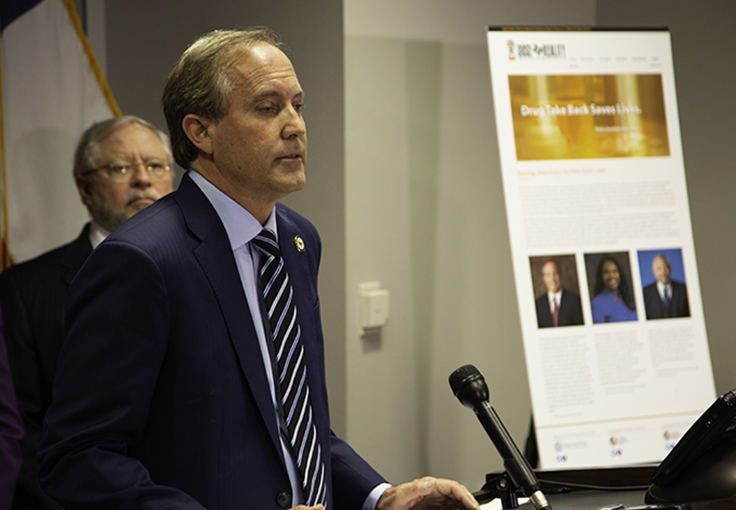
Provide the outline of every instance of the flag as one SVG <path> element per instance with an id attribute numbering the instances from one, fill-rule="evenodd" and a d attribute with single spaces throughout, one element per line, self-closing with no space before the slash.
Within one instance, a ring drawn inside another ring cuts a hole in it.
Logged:
<path id="1" fill-rule="evenodd" d="M 82 204 L 72 176 L 73 155 L 76 144 L 83 131 L 93 123 L 120 113 L 90 47 L 74 8 L 73 0 L 0 0 L 1 52 L 0 68 L 2 88 L 0 100 L 2 147 L 1 167 L 3 256 L 2 268 L 7 267 L 8 253 L 14 262 L 20 262 L 76 238 L 89 215 Z"/>

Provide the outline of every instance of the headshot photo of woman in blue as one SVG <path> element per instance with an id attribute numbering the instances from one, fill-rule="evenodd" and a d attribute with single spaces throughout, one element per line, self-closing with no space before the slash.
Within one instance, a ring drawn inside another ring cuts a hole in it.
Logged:
<path id="1" fill-rule="evenodd" d="M 632 290 L 629 267 L 629 257 L 627 252 L 620 253 L 586 254 L 586 267 L 596 267 L 594 278 L 588 280 L 594 282 L 591 294 L 591 311 L 594 324 L 637 320 L 637 313 Z"/>

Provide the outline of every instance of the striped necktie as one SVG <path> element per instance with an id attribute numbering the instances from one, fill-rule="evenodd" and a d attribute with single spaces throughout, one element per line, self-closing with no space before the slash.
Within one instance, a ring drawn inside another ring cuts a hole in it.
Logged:
<path id="1" fill-rule="evenodd" d="M 662 297 L 663 309 L 663 318 L 667 318 L 671 317 L 671 311 L 670 307 L 671 299 L 670 291 L 667 285 L 665 285 L 663 291 Z"/>
<path id="2" fill-rule="evenodd" d="M 279 247 L 274 234 L 265 229 L 251 241 L 261 254 L 260 271 L 261 285 L 276 357 L 284 418 L 290 437 L 290 441 L 301 477 L 305 501 L 308 506 L 326 503 L 325 470 L 312 411 L 309 388 L 307 381 L 307 372 L 293 292 Z"/>

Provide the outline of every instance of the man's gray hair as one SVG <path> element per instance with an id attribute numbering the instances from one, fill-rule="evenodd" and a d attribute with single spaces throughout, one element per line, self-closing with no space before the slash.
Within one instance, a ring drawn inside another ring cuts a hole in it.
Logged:
<path id="1" fill-rule="evenodd" d="M 185 50 L 170 73 L 162 95 L 162 104 L 171 140 L 174 160 L 186 170 L 198 155 L 198 149 L 188 138 L 182 127 L 183 119 L 190 114 L 195 114 L 212 121 L 217 122 L 224 117 L 229 109 L 232 90 L 232 84 L 225 71 L 231 65 L 241 56 L 259 43 L 266 43 L 281 49 L 282 45 L 274 32 L 266 27 L 254 27 L 246 29 L 217 30 L 204 34 Z"/>
<path id="2" fill-rule="evenodd" d="M 73 169 L 73 176 L 79 176 L 95 168 L 96 162 L 100 155 L 100 143 L 106 138 L 119 129 L 132 124 L 138 124 L 151 130 L 160 140 L 167 154 L 169 165 L 174 164 L 168 135 L 146 120 L 132 115 L 126 115 L 95 123 L 82 134 L 75 151 Z"/>

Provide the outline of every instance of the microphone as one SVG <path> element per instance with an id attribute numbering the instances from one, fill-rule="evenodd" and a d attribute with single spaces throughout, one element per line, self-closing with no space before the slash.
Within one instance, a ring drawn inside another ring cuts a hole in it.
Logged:
<path id="1" fill-rule="evenodd" d="M 489 404 L 489 391 L 485 380 L 475 366 L 469 364 L 459 368 L 452 373 L 449 378 L 450 385 L 454 394 L 463 405 L 473 410 L 486 431 L 504 462 L 504 468 L 515 486 L 520 488 L 525 496 L 529 497 L 537 510 L 553 510 L 546 498 L 540 489 L 540 485 L 528 462 L 523 456 L 504 426 L 493 407 Z"/>

